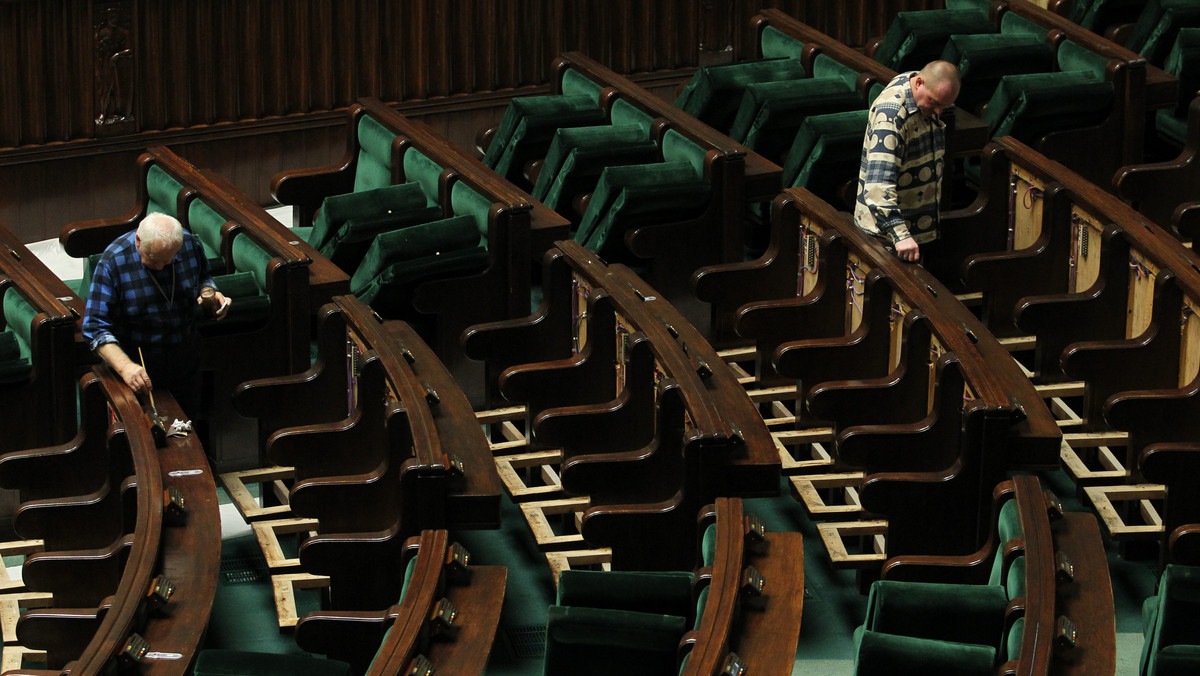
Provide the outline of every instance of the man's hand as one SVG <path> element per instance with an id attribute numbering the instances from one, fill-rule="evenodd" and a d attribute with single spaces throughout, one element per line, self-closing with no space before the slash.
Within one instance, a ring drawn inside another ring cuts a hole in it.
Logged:
<path id="1" fill-rule="evenodd" d="M 901 260 L 909 262 L 915 262 L 919 259 L 920 253 L 919 246 L 913 237 L 908 237 L 898 241 L 894 244 L 896 256 Z"/>
<path id="2" fill-rule="evenodd" d="M 221 292 L 206 286 L 202 291 L 201 296 L 197 297 L 196 301 L 198 305 L 203 305 L 211 298 L 212 307 L 211 316 L 218 320 L 224 319 L 233 300 L 225 296 Z M 214 293 L 210 297 L 206 297 L 206 293 L 211 290 Z"/>
<path id="3" fill-rule="evenodd" d="M 146 393 L 152 390 L 152 383 L 147 373 L 141 365 L 130 361 L 117 372 L 122 379 L 135 393 L 140 394 Z"/>

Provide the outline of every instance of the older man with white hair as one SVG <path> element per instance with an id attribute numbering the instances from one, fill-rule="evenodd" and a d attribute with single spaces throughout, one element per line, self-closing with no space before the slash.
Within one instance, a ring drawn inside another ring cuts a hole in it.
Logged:
<path id="1" fill-rule="evenodd" d="M 210 304 L 216 308 L 215 318 L 223 318 L 231 302 L 215 288 L 202 247 L 190 233 L 185 233 L 179 221 L 164 213 L 149 213 L 136 229 L 114 240 L 96 262 L 83 321 L 83 334 L 93 351 L 136 393 L 148 393 L 156 385 L 170 390 L 186 414 L 194 418 L 201 415 L 199 335 L 197 329 L 197 305 Z"/>

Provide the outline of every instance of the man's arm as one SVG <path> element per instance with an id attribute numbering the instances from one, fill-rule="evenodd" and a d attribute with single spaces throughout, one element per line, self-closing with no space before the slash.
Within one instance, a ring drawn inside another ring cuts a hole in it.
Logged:
<path id="1" fill-rule="evenodd" d="M 131 360 L 119 343 L 109 342 L 99 346 L 95 351 L 104 361 L 134 392 L 139 394 L 149 392 L 152 388 L 151 380 L 142 365 Z"/>
<path id="2" fill-rule="evenodd" d="M 878 231 L 894 243 L 897 257 L 907 261 L 916 261 L 919 257 L 919 246 L 911 235 L 908 224 L 901 215 L 899 200 L 898 180 L 905 150 L 904 136 L 900 133 L 899 109 L 891 106 L 879 106 L 871 111 L 871 129 L 865 140 L 864 200 L 873 217 Z"/>

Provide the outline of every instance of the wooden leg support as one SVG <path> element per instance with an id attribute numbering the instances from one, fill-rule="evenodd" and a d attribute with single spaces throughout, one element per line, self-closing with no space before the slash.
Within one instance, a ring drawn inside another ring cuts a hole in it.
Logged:
<path id="1" fill-rule="evenodd" d="M 16 629 L 16 624 L 23 609 L 50 607 L 53 603 L 53 597 L 51 593 L 22 591 L 0 595 L 0 631 L 3 637 L 3 642 L 6 646 L 17 644 Z"/>
<path id="2" fill-rule="evenodd" d="M 521 502 L 533 498 L 553 496 L 562 492 L 561 482 L 557 471 L 562 461 L 562 453 L 559 449 L 554 451 L 536 452 L 495 456 L 495 461 L 498 473 L 507 490 L 514 501 Z M 526 477 L 527 473 L 535 470 L 539 481 L 532 484 Z"/>
<path id="3" fill-rule="evenodd" d="M 781 473 L 786 476 L 827 472 L 833 468 L 834 460 L 824 444 L 832 442 L 833 435 L 832 428 L 824 427 L 801 430 L 788 430 L 771 433 L 781 461 Z M 809 446 L 806 452 L 808 457 L 797 457 L 791 448 Z"/>
<path id="4" fill-rule="evenodd" d="M 298 613 L 296 601 L 296 591 L 303 589 L 317 589 L 329 587 L 329 577 L 304 573 L 290 573 L 271 576 L 279 626 L 281 630 L 293 629 L 298 621 Z"/>
<path id="5" fill-rule="evenodd" d="M 585 541 L 579 531 L 582 514 L 590 505 L 590 497 L 582 497 L 522 503 L 520 506 L 540 549 L 544 551 L 559 551 L 578 546 Z M 549 522 L 549 516 L 572 514 L 574 518 L 576 533 L 558 534 Z"/>
<path id="6" fill-rule="evenodd" d="M 288 514 L 291 510 L 288 504 L 288 489 L 284 482 L 293 477 L 293 467 L 272 466 L 263 468 L 221 474 L 218 478 L 226 490 L 238 511 L 248 523 L 259 520 Z M 254 497 L 248 489 L 251 484 L 263 485 L 264 490 L 270 490 L 276 499 L 277 504 L 264 507 L 258 498 Z"/>
<path id="7" fill-rule="evenodd" d="M 1128 434 L 1121 432 L 1104 432 L 1092 433 L 1081 432 L 1064 434 L 1060 449 L 1060 457 L 1063 467 L 1078 487 L 1124 481 L 1129 475 L 1128 470 L 1110 447 L 1127 443 Z M 1094 448 L 1095 459 L 1093 463 L 1087 462 L 1079 450 Z"/>
<path id="8" fill-rule="evenodd" d="M 16 645 L 4 645 L 1 658 L 0 671 L 7 672 L 17 670 L 24 670 L 28 668 L 26 662 L 33 664 L 44 663 L 47 656 L 45 650 L 35 650 Z"/>
<path id="9" fill-rule="evenodd" d="M 1161 500 L 1166 496 L 1166 487 L 1160 484 L 1133 484 L 1135 485 L 1090 486 L 1084 489 L 1100 520 L 1107 533 L 1115 540 L 1154 539 L 1161 537 L 1164 533 L 1164 527 L 1160 514 L 1152 501 Z M 1115 502 L 1137 501 L 1136 507 L 1142 522 L 1138 524 L 1128 524 L 1122 517 L 1123 510 L 1117 509 Z"/>
<path id="10" fill-rule="evenodd" d="M 581 566 L 598 567 L 602 570 L 607 571 L 611 569 L 612 548 L 593 549 L 549 552 L 545 555 L 551 571 L 553 581 L 556 587 L 562 571 Z"/>
<path id="11" fill-rule="evenodd" d="M 833 568 L 851 569 L 882 565 L 886 558 L 886 543 L 887 523 L 884 519 L 863 521 L 830 523 L 818 524 L 818 531 L 827 549 Z M 859 538 L 870 537 L 870 547 L 859 553 L 851 553 L 846 544 L 846 539 L 852 537 Z"/>
<path id="12" fill-rule="evenodd" d="M 794 476 L 790 478 L 795 497 L 803 503 L 808 514 L 815 519 L 827 518 L 833 515 L 844 516 L 860 514 L 864 511 L 858 501 L 858 488 L 863 484 L 864 476 L 863 472 L 851 472 Z M 823 495 L 823 491 L 840 490 L 845 499 L 840 503 L 827 501 Z"/>
<path id="13" fill-rule="evenodd" d="M 267 521 L 260 521 L 252 524 L 253 531 L 264 555 L 269 571 L 273 574 L 300 570 L 300 562 L 298 558 L 290 558 L 285 555 L 279 539 L 280 535 L 299 533 L 309 534 L 315 532 L 319 522 L 315 519 L 302 519 L 296 518 Z"/>

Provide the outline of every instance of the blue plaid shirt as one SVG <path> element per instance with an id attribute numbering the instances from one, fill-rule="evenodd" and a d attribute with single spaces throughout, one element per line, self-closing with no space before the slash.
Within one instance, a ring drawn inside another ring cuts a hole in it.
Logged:
<path id="1" fill-rule="evenodd" d="M 854 218 L 856 225 L 873 234 L 883 236 L 894 242 L 912 236 L 917 243 L 925 243 L 938 238 L 939 203 L 944 165 L 945 143 L 945 124 L 936 116 L 925 118 L 915 102 L 910 79 L 916 72 L 907 72 L 895 77 L 875 100 L 870 110 L 862 153 Z"/>
<path id="2" fill-rule="evenodd" d="M 116 239 L 107 247 L 96 263 L 86 305 L 82 331 L 93 351 L 103 344 L 115 342 L 122 344 L 127 351 L 136 346 L 175 345 L 195 330 L 196 301 L 203 286 L 214 286 L 202 248 L 192 235 L 185 230 L 183 242 L 172 263 L 157 271 L 143 265 L 135 243 L 136 229 Z"/>

